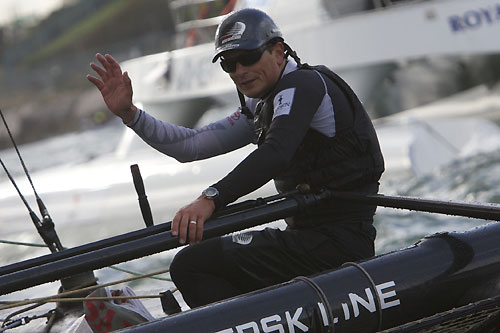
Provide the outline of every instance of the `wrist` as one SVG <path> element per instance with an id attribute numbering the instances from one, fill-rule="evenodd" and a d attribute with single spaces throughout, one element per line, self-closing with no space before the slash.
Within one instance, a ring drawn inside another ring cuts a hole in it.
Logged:
<path id="1" fill-rule="evenodd" d="M 218 207 L 218 205 L 217 205 L 219 197 L 219 193 L 218 189 L 212 186 L 209 187 L 202 191 L 201 197 L 211 202 L 212 207 L 215 211 Z"/>
<path id="2" fill-rule="evenodd" d="M 216 207 L 214 200 L 206 198 L 206 197 L 202 195 L 201 194 L 200 199 L 203 200 L 209 204 L 212 210 L 212 212 L 215 211 Z"/>
<path id="3" fill-rule="evenodd" d="M 120 117 L 125 125 L 126 124 L 127 124 L 134 120 L 135 117 L 138 110 L 138 108 L 134 105 L 132 104 L 129 109 L 127 109 L 123 111 L 120 113 Z"/>

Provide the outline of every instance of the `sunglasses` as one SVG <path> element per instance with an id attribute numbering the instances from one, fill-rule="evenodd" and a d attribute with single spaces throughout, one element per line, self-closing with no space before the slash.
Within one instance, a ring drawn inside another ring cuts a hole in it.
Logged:
<path id="1" fill-rule="evenodd" d="M 240 55 L 233 58 L 229 59 L 222 57 L 221 58 L 220 64 L 223 70 L 228 73 L 233 73 L 236 69 L 236 64 L 239 63 L 243 66 L 250 66 L 258 62 L 264 52 L 270 48 L 270 45 L 266 44 L 256 49 L 248 51 L 246 51 Z"/>

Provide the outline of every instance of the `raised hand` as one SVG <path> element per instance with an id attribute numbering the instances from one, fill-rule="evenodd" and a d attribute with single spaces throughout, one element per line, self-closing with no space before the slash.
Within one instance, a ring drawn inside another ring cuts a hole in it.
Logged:
<path id="1" fill-rule="evenodd" d="M 99 75 L 100 79 L 91 75 L 87 75 L 87 79 L 95 85 L 100 91 L 107 106 L 110 111 L 121 118 L 122 118 L 123 122 L 127 123 L 133 120 L 137 109 L 132 103 L 132 98 L 133 92 L 131 82 L 127 72 L 122 73 L 120 66 L 112 56 L 108 54 L 104 56 L 99 53 L 95 56 L 104 68 L 100 67 L 94 63 L 90 64 L 91 68 Z"/>

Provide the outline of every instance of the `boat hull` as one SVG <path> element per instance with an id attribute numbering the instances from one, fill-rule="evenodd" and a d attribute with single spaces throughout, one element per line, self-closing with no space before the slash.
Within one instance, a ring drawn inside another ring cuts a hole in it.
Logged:
<path id="1" fill-rule="evenodd" d="M 372 332 L 393 327 L 499 294 L 498 281 L 500 274 L 500 245 L 497 240 L 500 235 L 500 224 L 494 223 L 463 233 L 443 233 L 428 237 L 411 247 L 374 258 L 361 263 L 346 266 L 311 278 L 312 284 L 302 280 L 295 280 L 273 287 L 134 327 L 126 331 L 130 332 L 234 332 L 320 332 L 329 324 L 328 307 L 332 312 L 335 332 Z M 318 289 L 324 293 L 326 300 L 321 297 Z"/>

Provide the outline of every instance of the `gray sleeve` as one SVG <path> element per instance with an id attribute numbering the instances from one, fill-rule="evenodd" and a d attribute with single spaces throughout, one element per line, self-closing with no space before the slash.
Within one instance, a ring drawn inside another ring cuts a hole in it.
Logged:
<path id="1" fill-rule="evenodd" d="M 172 124 L 156 119 L 142 110 L 138 110 L 137 114 L 133 121 L 127 124 L 140 137 L 148 144 L 152 147 L 163 153 L 176 159 L 181 162 L 186 162 L 204 159 L 226 153 L 244 146 L 254 141 L 255 134 L 253 128 L 253 122 L 238 111 L 225 118 L 198 129 L 192 129 Z"/>

